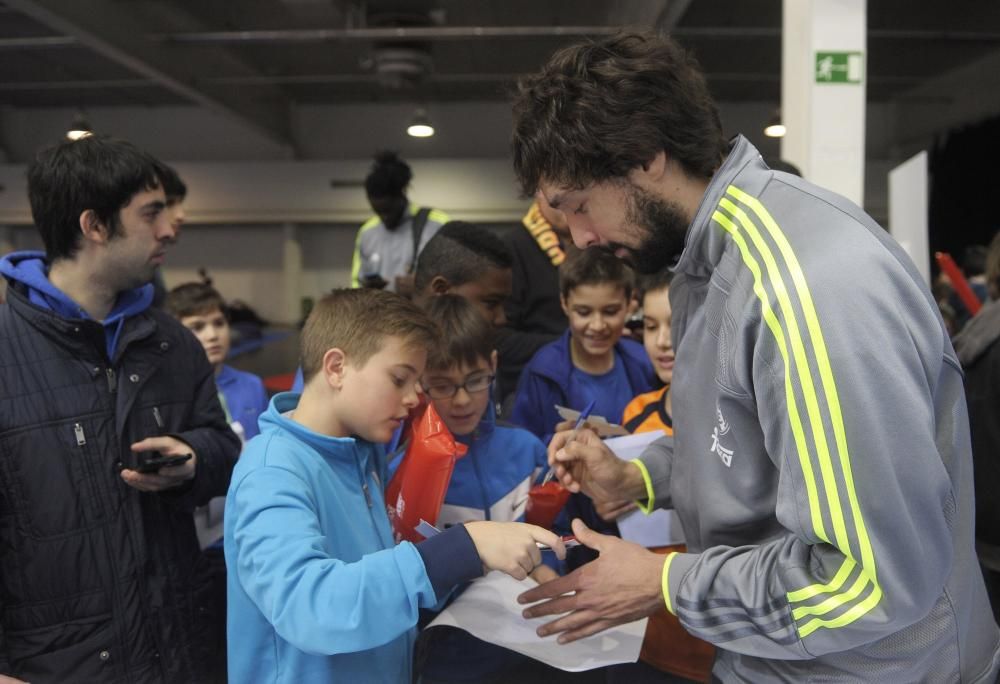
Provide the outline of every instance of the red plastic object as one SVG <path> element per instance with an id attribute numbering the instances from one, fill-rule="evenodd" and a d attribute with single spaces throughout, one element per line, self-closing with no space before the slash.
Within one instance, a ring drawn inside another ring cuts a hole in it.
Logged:
<path id="1" fill-rule="evenodd" d="M 956 293 L 971 316 L 975 316 L 981 308 L 982 304 L 979 299 L 972 290 L 964 276 L 951 256 L 945 252 L 936 252 L 935 257 L 939 266 L 946 274 L 951 282 Z"/>
<path id="2" fill-rule="evenodd" d="M 294 381 L 295 373 L 284 373 L 265 377 L 263 381 L 265 388 L 269 393 L 274 394 L 291 390 Z"/>
<path id="3" fill-rule="evenodd" d="M 467 453 L 467 446 L 457 442 L 431 404 L 427 403 L 417 408 L 411 419 L 406 440 L 409 445 L 401 462 L 386 490 L 385 499 L 388 513 L 397 543 L 402 540 L 418 542 L 425 538 L 414 529 L 423 520 L 434 525 L 439 515 L 456 461 Z"/>
<path id="4" fill-rule="evenodd" d="M 529 490 L 527 506 L 525 512 L 525 521 L 544 528 L 550 529 L 569 498 L 570 492 L 557 482 L 551 481 L 541 485 L 536 485 Z"/>

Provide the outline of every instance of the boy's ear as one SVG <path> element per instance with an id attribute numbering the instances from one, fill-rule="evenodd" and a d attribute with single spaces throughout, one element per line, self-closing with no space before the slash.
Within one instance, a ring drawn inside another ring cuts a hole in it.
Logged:
<path id="1" fill-rule="evenodd" d="M 441 295 L 449 293 L 451 290 L 451 284 L 444 276 L 438 275 L 433 277 L 430 283 L 430 290 L 435 295 Z"/>
<path id="2" fill-rule="evenodd" d="M 490 359 L 491 373 L 494 374 L 496 373 L 498 366 L 498 353 L 496 349 L 491 352 Z"/>
<path id="3" fill-rule="evenodd" d="M 79 221 L 79 226 L 85 240 L 101 244 L 108 242 L 108 229 L 100 220 L 95 211 L 91 209 L 87 209 L 80 214 Z"/>
<path id="4" fill-rule="evenodd" d="M 339 348 L 331 348 L 326 351 L 323 357 L 322 364 L 322 369 L 323 375 L 327 383 L 331 388 L 339 390 L 342 388 L 347 368 L 347 361 L 345 353 Z"/>
<path id="5" fill-rule="evenodd" d="M 563 295 L 560 295 L 560 301 L 561 307 L 564 313 L 568 319 L 570 312 L 570 310 L 567 297 Z"/>

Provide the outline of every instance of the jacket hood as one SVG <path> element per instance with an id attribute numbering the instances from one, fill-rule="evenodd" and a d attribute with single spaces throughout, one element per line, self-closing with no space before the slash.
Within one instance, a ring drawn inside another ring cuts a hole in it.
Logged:
<path id="1" fill-rule="evenodd" d="M 63 318 L 71 319 L 94 320 L 83 308 L 49 280 L 49 264 L 44 253 L 37 251 L 26 251 L 9 254 L 0 261 L 0 273 L 15 285 L 22 285 L 30 302 L 40 308 L 48 310 Z M 152 304 L 154 293 L 153 284 L 148 284 L 141 287 L 121 292 L 108 316 L 101 322 L 105 331 L 107 356 L 113 359 L 124 324 L 127 319 L 142 313 Z"/>
<path id="2" fill-rule="evenodd" d="M 378 446 L 364 440 L 352 437 L 335 437 L 315 432 L 291 419 L 287 414 L 298 406 L 301 395 L 293 392 L 283 392 L 274 396 L 267 409 L 259 418 L 260 431 L 261 435 L 280 430 L 292 434 L 296 438 L 327 458 L 335 458 L 342 454 L 350 454 L 352 462 L 357 452 L 356 447 L 366 445 L 373 448 Z"/>
<path id="3" fill-rule="evenodd" d="M 26 286 L 31 302 L 67 318 L 78 318 L 87 320 L 92 318 L 76 302 L 49 281 L 49 265 L 44 253 L 37 251 L 25 251 L 10 254 L 0 260 L 0 273 L 13 283 L 20 283 Z M 112 324 L 143 312 L 151 305 L 153 296 L 153 287 L 151 283 L 137 288 L 121 292 L 112 310 L 104 321 L 105 326 Z"/>
<path id="4" fill-rule="evenodd" d="M 952 341 L 959 359 L 963 367 L 967 367 L 975 363 L 1000 337 L 1000 300 L 996 300 L 985 305 L 976 316 L 972 318 L 957 336 Z"/>

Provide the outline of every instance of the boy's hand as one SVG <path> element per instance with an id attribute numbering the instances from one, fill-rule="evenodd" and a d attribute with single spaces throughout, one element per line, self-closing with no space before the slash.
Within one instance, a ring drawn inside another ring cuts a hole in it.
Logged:
<path id="1" fill-rule="evenodd" d="M 537 584 L 542 584 L 558 578 L 559 576 L 557 572 L 547 565 L 541 564 L 534 569 L 530 574 L 530 576 Z"/>
<path id="2" fill-rule="evenodd" d="M 513 522 L 476 521 L 465 524 L 466 529 L 473 541 L 485 570 L 499 570 L 519 580 L 525 579 L 541 562 L 541 551 L 538 547 L 538 543 L 550 546 L 560 559 L 565 558 L 565 547 L 559 536 L 538 526 Z"/>
<path id="3" fill-rule="evenodd" d="M 155 473 L 141 473 L 135 470 L 125 469 L 121 471 L 121 477 L 129 485 L 141 491 L 156 492 L 176 487 L 195 477 L 197 455 L 189 445 L 182 441 L 170 436 L 160 436 L 147 438 L 130 446 L 131 450 L 135 453 L 157 451 L 164 455 L 179 455 L 191 453 L 193 457 L 182 464 L 175 466 L 162 467 Z"/>

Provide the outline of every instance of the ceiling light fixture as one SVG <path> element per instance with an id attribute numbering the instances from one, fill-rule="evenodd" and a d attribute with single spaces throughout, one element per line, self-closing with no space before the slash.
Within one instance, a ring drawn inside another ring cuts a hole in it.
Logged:
<path id="1" fill-rule="evenodd" d="M 423 138 L 431 137 L 435 134 L 435 130 L 428 117 L 426 111 L 422 109 L 418 109 L 415 114 L 411 122 L 407 128 L 407 134 L 412 137 Z"/>
<path id="2" fill-rule="evenodd" d="M 787 130 L 785 126 L 781 121 L 780 110 L 774 113 L 774 114 L 763 131 L 765 136 L 773 138 L 780 138 L 786 135 Z"/>
<path id="3" fill-rule="evenodd" d="M 75 115 L 66 133 L 66 138 L 72 141 L 75 141 L 93 135 L 93 130 L 89 123 L 81 112 Z"/>

